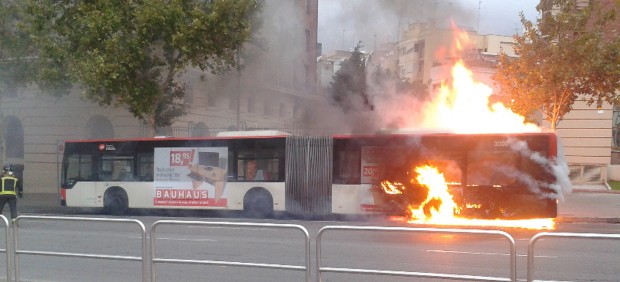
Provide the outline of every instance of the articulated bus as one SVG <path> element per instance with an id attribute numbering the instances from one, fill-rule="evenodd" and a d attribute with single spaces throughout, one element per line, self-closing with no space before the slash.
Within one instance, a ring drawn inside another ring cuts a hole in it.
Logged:
<path id="1" fill-rule="evenodd" d="M 553 189 L 556 180 L 551 168 L 557 153 L 556 136 L 551 133 L 492 134 L 410 133 L 334 136 L 294 136 L 278 131 L 256 131 L 251 135 L 246 132 L 228 132 L 225 136 L 198 138 L 157 138 L 66 141 L 61 170 L 61 202 L 63 206 L 102 208 L 112 214 L 123 214 L 129 209 L 212 209 L 245 211 L 248 215 L 267 217 L 278 211 L 300 217 L 320 217 L 334 215 L 398 214 L 425 198 L 428 191 L 415 181 L 414 168 L 420 165 L 430 165 L 437 168 L 443 174 L 462 216 L 489 218 L 557 217 L 557 191 Z M 380 184 L 384 181 L 399 182 L 405 189 L 397 195 L 386 193 Z"/>

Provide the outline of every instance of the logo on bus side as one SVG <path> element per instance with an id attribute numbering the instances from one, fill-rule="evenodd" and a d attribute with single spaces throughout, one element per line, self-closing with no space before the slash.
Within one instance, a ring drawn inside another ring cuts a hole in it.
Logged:
<path id="1" fill-rule="evenodd" d="M 99 146 L 99 150 L 102 151 L 115 151 L 116 149 L 116 147 L 114 145 L 110 144 L 100 144 Z"/>

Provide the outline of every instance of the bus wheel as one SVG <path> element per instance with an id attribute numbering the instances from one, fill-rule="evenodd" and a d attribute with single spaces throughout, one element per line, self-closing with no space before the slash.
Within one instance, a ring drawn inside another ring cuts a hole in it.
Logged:
<path id="1" fill-rule="evenodd" d="M 265 218 L 273 216 L 273 200 L 271 195 L 266 189 L 262 188 L 252 188 L 246 194 L 244 198 L 243 205 L 243 209 L 247 216 L 254 218 Z"/>
<path id="2" fill-rule="evenodd" d="M 104 210 L 108 213 L 114 215 L 122 215 L 126 213 L 128 208 L 128 198 L 126 193 L 120 188 L 115 188 L 117 189 L 112 188 L 112 189 L 107 190 L 104 196 Z"/>

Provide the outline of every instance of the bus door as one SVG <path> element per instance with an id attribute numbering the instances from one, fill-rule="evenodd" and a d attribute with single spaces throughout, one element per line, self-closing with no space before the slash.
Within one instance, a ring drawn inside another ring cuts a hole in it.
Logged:
<path id="1" fill-rule="evenodd" d="M 65 183 L 70 182 L 75 182 L 75 184 L 68 189 L 64 189 L 66 204 L 68 206 L 96 206 L 97 200 L 95 185 L 96 187 L 96 176 L 93 169 L 94 157 L 92 154 L 84 153 L 74 153 L 67 156 L 64 164 L 63 179 Z"/>

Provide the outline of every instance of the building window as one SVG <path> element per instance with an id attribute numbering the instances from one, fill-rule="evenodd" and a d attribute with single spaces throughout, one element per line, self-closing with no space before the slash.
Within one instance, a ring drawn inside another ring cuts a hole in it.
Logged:
<path id="1" fill-rule="evenodd" d="M 306 40 L 306 51 L 310 51 L 311 49 L 310 42 L 311 44 L 310 35 L 310 30 L 308 29 L 305 30 Z"/>
<path id="2" fill-rule="evenodd" d="M 5 157 L 8 159 L 24 159 L 24 132 L 23 127 L 21 121 L 17 117 L 13 116 L 5 116 L 0 122 L 2 122 L 3 133 L 5 148 Z M 4 141 L 0 139 L 0 142 Z"/>
<path id="3" fill-rule="evenodd" d="M 229 96 L 229 109 L 232 110 L 236 110 L 237 96 L 231 95 L 233 96 Z"/>
<path id="4" fill-rule="evenodd" d="M 207 96 L 207 105 L 211 107 L 215 107 L 217 106 L 215 94 L 213 93 L 209 93 Z"/>
<path id="5" fill-rule="evenodd" d="M 84 138 L 87 139 L 95 139 L 114 138 L 114 130 L 112 124 L 108 118 L 100 115 L 95 115 L 88 120 L 85 127 L 85 131 Z"/>
<path id="6" fill-rule="evenodd" d="M 6 84 L 5 93 L 6 97 L 17 97 L 18 95 L 18 90 L 14 83 L 10 82 Z"/>
<path id="7" fill-rule="evenodd" d="M 250 96 L 252 97 L 248 97 L 247 101 L 248 105 L 247 106 L 247 110 L 249 113 L 253 113 L 254 111 L 254 97 Z"/>
<path id="8" fill-rule="evenodd" d="M 308 64 L 304 64 L 304 70 L 305 84 L 306 88 L 310 88 L 311 84 L 311 79 L 310 75 L 309 68 Z"/>
<path id="9" fill-rule="evenodd" d="M 285 103 L 280 103 L 279 116 L 281 117 L 285 117 L 286 115 L 286 107 Z"/>
<path id="10" fill-rule="evenodd" d="M 202 137 L 209 136 L 209 130 L 205 123 L 201 122 L 198 122 L 193 126 L 191 134 L 192 137 Z"/>
<path id="11" fill-rule="evenodd" d="M 192 104 L 194 103 L 194 99 L 195 93 L 194 89 L 192 86 L 188 86 L 187 88 L 186 86 L 184 98 L 184 102 L 188 104 Z"/>
<path id="12" fill-rule="evenodd" d="M 265 100 L 264 103 L 263 111 L 264 115 L 266 115 L 268 116 L 272 114 L 271 107 L 272 109 L 271 103 L 269 101 Z"/>
<path id="13" fill-rule="evenodd" d="M 613 115 L 612 113 L 613 119 L 613 125 L 614 125 L 612 129 L 613 139 L 613 146 L 616 147 L 620 147 L 620 105 L 614 105 L 613 110 Z"/>

